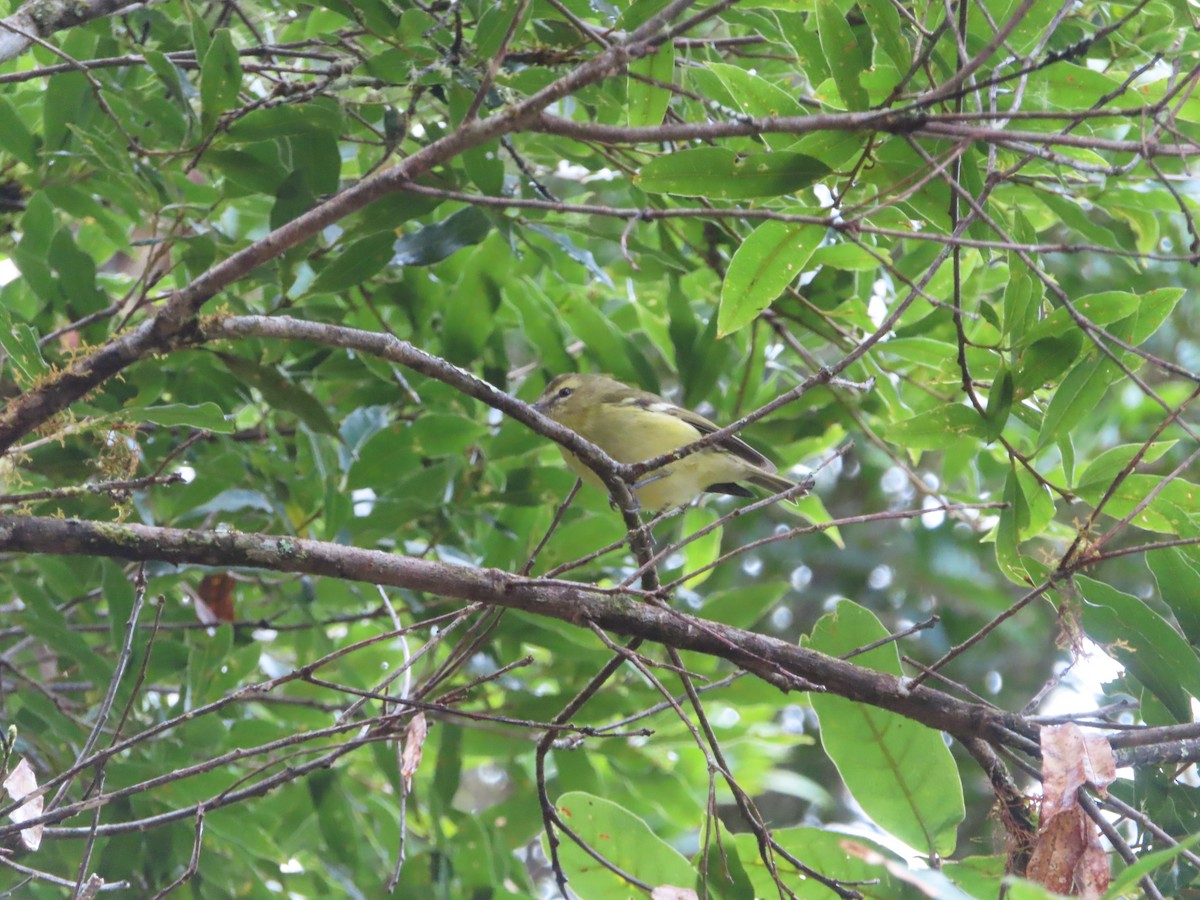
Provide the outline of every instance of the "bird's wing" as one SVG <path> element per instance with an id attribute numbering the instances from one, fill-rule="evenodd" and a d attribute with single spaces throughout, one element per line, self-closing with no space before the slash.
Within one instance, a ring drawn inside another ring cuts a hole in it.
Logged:
<path id="1" fill-rule="evenodd" d="M 637 405 L 650 410 L 670 415 L 683 421 L 695 428 L 701 436 L 718 431 L 720 427 L 699 414 L 682 408 L 651 393 L 639 391 L 635 396 L 628 398 L 625 402 Z M 715 446 L 732 454 L 764 472 L 772 473 L 777 470 L 775 465 L 762 454 L 736 436 L 728 436 L 716 442 Z"/>

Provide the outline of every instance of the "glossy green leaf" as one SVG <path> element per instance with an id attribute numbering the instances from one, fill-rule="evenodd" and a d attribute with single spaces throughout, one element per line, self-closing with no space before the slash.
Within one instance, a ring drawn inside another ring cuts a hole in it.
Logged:
<path id="1" fill-rule="evenodd" d="M 1075 582 L 1085 602 L 1081 610 L 1084 629 L 1092 639 L 1099 643 L 1166 706 L 1179 722 L 1191 722 L 1190 698 L 1200 698 L 1200 662 L 1195 651 L 1179 633 L 1135 596 L 1125 593 L 1094 579 L 1078 576 Z"/>
<path id="2" fill-rule="evenodd" d="M 6 98 L 0 97 L 0 147 L 24 164 L 31 167 L 36 166 L 38 162 L 38 152 L 37 143 L 33 134 L 24 123 L 16 107 Z"/>
<path id="3" fill-rule="evenodd" d="M 886 263 L 886 255 L 877 250 L 873 253 L 866 247 L 851 243 L 838 243 L 820 247 L 813 254 L 811 261 L 813 265 L 820 265 L 847 271 L 875 271 Z"/>
<path id="4" fill-rule="evenodd" d="M 660 125 L 671 100 L 671 92 L 658 84 L 671 85 L 674 79 L 675 57 L 674 43 L 668 42 L 659 46 L 655 53 L 632 62 L 628 68 L 627 107 L 627 121 L 631 127 Z M 640 80 L 637 76 L 641 76 L 649 81 Z"/>
<path id="5" fill-rule="evenodd" d="M 944 449 L 965 438 L 982 438 L 985 434 L 985 424 L 973 408 L 962 404 L 949 404 L 894 423 L 886 436 L 893 444 L 913 450 L 929 450 Z"/>
<path id="6" fill-rule="evenodd" d="M 1186 291 L 1182 288 L 1159 288 L 1148 292 L 1140 297 L 1136 320 L 1128 343 L 1138 346 L 1154 334 L 1175 308 Z"/>
<path id="7" fill-rule="evenodd" d="M 1200 645 L 1200 571 L 1180 549 L 1166 548 L 1147 554 L 1147 561 L 1156 581 L 1161 598 L 1170 607 L 1184 634 L 1192 645 Z"/>
<path id="8" fill-rule="evenodd" d="M 720 556 L 723 528 L 717 527 L 703 536 L 690 541 L 683 549 L 684 560 L 683 569 L 684 573 L 694 572 L 711 564 Z M 689 536 L 716 522 L 719 517 L 717 511 L 705 506 L 693 506 L 685 512 L 683 523 L 683 536 Z M 695 590 L 711 576 L 713 570 L 709 569 L 688 579 L 685 583 L 688 588 Z"/>
<path id="9" fill-rule="evenodd" d="M 258 390 L 266 402 L 274 409 L 295 415 L 308 426 L 319 433 L 335 435 L 339 430 L 321 404 L 307 391 L 284 377 L 272 367 L 264 366 L 242 358 L 221 353 L 220 359 L 229 370 L 246 384 Z"/>
<path id="10" fill-rule="evenodd" d="M 358 818 L 349 799 L 349 791 L 344 783 L 342 774 L 335 770 L 321 769 L 304 779 L 317 815 L 317 820 L 324 846 L 329 854 L 330 860 L 350 871 L 356 870 L 363 847 L 362 842 L 346 840 L 346 835 L 354 833 L 359 826 Z"/>
<path id="11" fill-rule="evenodd" d="M 949 856 L 955 848 L 957 827 L 965 815 L 957 768 L 942 735 L 903 716 L 833 695 L 817 693 L 810 698 L 819 719 L 822 744 L 855 799 L 877 824 L 899 839 L 923 852 Z M 847 600 L 839 603 L 835 611 L 822 617 L 805 643 L 810 648 L 836 657 L 887 637 L 888 631 L 871 612 Z M 895 644 L 886 644 L 854 657 L 855 664 L 896 675 L 903 674 Z"/>
<path id="12" fill-rule="evenodd" d="M 653 832 L 643 819 L 608 799 L 577 791 L 564 794 L 555 801 L 555 809 L 572 830 L 618 868 L 645 883 L 659 885 L 692 886 L 698 878 L 697 872 L 685 858 Z M 560 844 L 559 854 L 574 891 L 582 897 L 603 897 L 625 892 L 625 883 L 609 868 L 601 864 L 571 841 Z"/>
<path id="13" fill-rule="evenodd" d="M 903 34 L 900 18 L 895 6 L 888 0 L 865 0 L 859 4 L 859 8 L 871 28 L 871 33 L 876 45 L 875 63 L 880 63 L 880 49 L 900 71 L 905 71 L 911 65 L 912 55 L 909 45 Z"/>
<path id="14" fill-rule="evenodd" d="M 342 291 L 367 281 L 384 269 L 393 258 L 396 241 L 392 233 L 380 232 L 358 240 L 343 249 L 320 272 L 309 290 L 313 293 L 321 293 Z"/>
<path id="15" fill-rule="evenodd" d="M 392 263 L 398 266 L 427 266 L 444 260 L 462 248 L 480 243 L 492 228 L 491 220 L 476 207 L 467 207 L 452 214 L 442 221 L 426 225 L 416 232 L 404 236 L 395 241 Z"/>
<path id="16" fill-rule="evenodd" d="M 829 171 L 827 166 L 814 158 L 791 151 L 743 154 L 719 147 L 702 147 L 658 157 L 645 165 L 635 178 L 635 183 L 648 193 L 665 193 L 689 196 L 710 196 L 725 199 L 748 199 L 792 194 L 824 177 Z"/>
<path id="17" fill-rule="evenodd" d="M 479 438 L 488 433 L 486 424 L 459 416 L 444 414 L 426 414 L 417 419 L 412 425 L 409 430 L 414 449 L 423 456 L 437 457 L 461 453 L 474 444 Z"/>
<path id="18" fill-rule="evenodd" d="M 1045 446 L 1072 429 L 1086 416 L 1094 410 L 1120 373 L 1120 368 L 1114 361 L 1105 356 L 1089 356 L 1074 365 L 1057 389 L 1046 411 L 1038 440 L 1038 446 Z"/>
<path id="19" fill-rule="evenodd" d="M 312 102 L 300 106 L 276 105 L 252 110 L 231 125 L 228 132 L 230 140 L 242 143 L 266 142 L 291 137 L 304 137 L 317 133 L 321 134 L 338 133 L 343 126 L 343 117 L 338 105 L 323 98 L 317 98 Z"/>
<path id="20" fill-rule="evenodd" d="M 1046 337 L 1033 342 L 1017 356 L 1013 372 L 1013 385 L 1016 398 L 1021 399 L 1051 383 L 1071 366 L 1082 348 L 1084 338 L 1076 329 L 1061 335 Z"/>
<path id="21" fill-rule="evenodd" d="M 892 876 L 884 864 L 904 865 L 894 853 L 877 842 L 859 835 L 814 826 L 773 829 L 773 837 L 790 853 L 824 875 L 846 883 L 853 883 L 866 900 L 917 900 L 925 895 L 916 888 Z M 734 834 L 731 841 L 740 862 L 754 887 L 754 897 L 775 897 L 778 889 L 771 872 L 763 861 L 753 833 Z M 788 872 L 787 867 L 777 868 L 786 885 L 801 900 L 823 900 L 830 895 L 828 888 L 802 876 Z"/>
<path id="22" fill-rule="evenodd" d="M 984 416 L 985 428 L 985 439 L 989 442 L 996 440 L 1001 434 L 1008 420 L 1014 397 L 1014 381 L 1012 373 L 1007 367 L 1002 367 L 989 392 Z"/>
<path id="23" fill-rule="evenodd" d="M 825 229 L 815 226 L 768 220 L 757 227 L 738 248 L 730 262 L 722 290 L 718 321 L 718 335 L 722 337 L 735 332 L 751 322 L 778 297 L 781 292 L 803 272 L 808 261 L 825 236 Z"/>
<path id="24" fill-rule="evenodd" d="M 221 27 L 213 35 L 211 44 L 204 56 L 201 68 L 200 89 L 203 128 L 207 131 L 211 130 L 223 114 L 233 108 L 237 101 L 241 87 L 242 67 L 229 30 Z"/>
<path id="25" fill-rule="evenodd" d="M 1139 458 L 1139 466 L 1143 467 L 1154 463 L 1178 443 L 1174 440 L 1153 442 L 1148 445 L 1140 444 L 1123 444 L 1106 450 L 1081 469 L 1079 476 L 1080 485 L 1107 486 L 1122 472 L 1135 457 Z"/>
<path id="26" fill-rule="evenodd" d="M 166 427 L 183 426 L 220 433 L 229 433 L 234 431 L 233 423 L 229 421 L 220 407 L 214 403 L 203 403 L 195 405 L 179 404 L 172 404 L 138 407 L 126 407 L 121 410 L 121 417 L 131 422 L 146 422 Z"/>
<path id="27" fill-rule="evenodd" d="M 845 13 L 832 3 L 819 3 L 817 7 L 817 20 L 820 43 L 845 108 L 849 110 L 863 110 L 869 105 L 869 99 L 859 80 L 863 69 L 863 63 L 858 43 L 846 19 Z"/>
<path id="28" fill-rule="evenodd" d="M 15 371 L 17 380 L 23 385 L 31 385 L 49 372 L 49 367 L 41 353 L 36 332 L 29 326 L 23 323 L 14 324 L 4 306 L 0 304 L 0 344 L 8 358 L 7 362 Z"/>

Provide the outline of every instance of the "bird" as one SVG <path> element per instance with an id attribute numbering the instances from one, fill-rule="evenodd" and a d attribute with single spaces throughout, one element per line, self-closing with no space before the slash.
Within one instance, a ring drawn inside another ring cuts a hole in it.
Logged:
<path id="1" fill-rule="evenodd" d="M 629 386 L 605 375 L 568 373 L 553 377 L 533 407 L 601 448 L 616 461 L 630 465 L 676 450 L 720 429 L 718 425 L 655 394 Z M 640 507 L 654 512 L 685 506 L 703 493 L 750 497 L 755 495 L 740 482 L 745 482 L 774 494 L 797 487 L 797 483 L 779 474 L 769 459 L 736 436 L 728 436 L 699 451 L 647 474 L 633 488 Z M 603 481 L 572 452 L 559 447 L 568 466 L 587 483 L 603 489 Z"/>

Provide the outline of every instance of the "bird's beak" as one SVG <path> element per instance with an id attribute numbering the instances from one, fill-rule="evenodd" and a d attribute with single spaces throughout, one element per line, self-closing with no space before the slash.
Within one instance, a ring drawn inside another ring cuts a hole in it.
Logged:
<path id="1" fill-rule="evenodd" d="M 547 415 L 547 407 L 548 405 L 547 400 L 544 396 L 532 404 L 533 408 L 543 415 Z"/>

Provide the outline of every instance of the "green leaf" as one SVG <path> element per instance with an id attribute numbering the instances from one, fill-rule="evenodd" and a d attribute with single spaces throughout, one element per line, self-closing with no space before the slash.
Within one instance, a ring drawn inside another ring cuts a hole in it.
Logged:
<path id="1" fill-rule="evenodd" d="M 897 714 L 830 694 L 814 693 L 810 700 L 819 720 L 822 745 L 856 801 L 872 819 L 891 834 L 924 853 L 949 856 L 955 849 L 957 827 L 965 815 L 962 790 L 956 765 L 940 733 Z M 846 599 L 819 620 L 806 644 L 814 650 L 837 657 L 887 637 L 888 632 L 871 612 Z M 896 647 L 890 643 L 854 657 L 854 664 L 895 675 L 903 675 Z"/>
<path id="2" fill-rule="evenodd" d="M 1010 469 L 1005 484 L 1003 497 L 1005 505 L 1000 511 L 994 540 L 997 565 L 1008 579 L 1019 585 L 1028 585 L 1030 581 L 1018 549 L 1019 539 L 1019 523 L 1023 520 L 1028 521 L 1028 514 L 1024 504 L 1024 498 L 1014 471 Z"/>
<path id="3" fill-rule="evenodd" d="M 1033 298 L 1033 280 L 1023 266 L 1012 274 L 1005 287 L 1003 301 L 1004 314 L 1003 319 L 1003 334 L 1015 341 L 1023 340 L 1027 328 L 1036 322 L 1037 308 Z"/>
<path id="4" fill-rule="evenodd" d="M 349 798 L 353 793 L 340 772 L 332 769 L 320 769 L 307 776 L 304 782 L 307 787 L 316 813 L 319 829 L 330 860 L 353 871 L 358 867 L 360 854 L 365 846 L 362 841 L 347 840 L 345 836 L 357 833 L 361 826 Z"/>
<path id="5" fill-rule="evenodd" d="M 1094 485 L 1099 488 L 1106 488 L 1136 455 L 1142 454 L 1139 465 L 1144 466 L 1155 462 L 1177 444 L 1175 440 L 1153 442 L 1149 445 L 1137 444 L 1122 444 L 1104 451 L 1080 471 L 1078 481 L 1081 486 Z"/>
<path id="6" fill-rule="evenodd" d="M 698 874 L 688 861 L 654 832 L 643 819 L 610 800 L 578 791 L 564 794 L 555 801 L 555 808 L 570 828 L 620 870 L 645 883 L 660 885 L 691 886 L 698 880 Z M 625 896 L 626 882 L 568 839 L 559 846 L 559 856 L 574 891 L 581 897 Z"/>
<path id="7" fill-rule="evenodd" d="M 718 337 L 724 337 L 740 329 L 751 322 L 778 297 L 783 290 L 803 272 L 806 264 L 825 236 L 825 229 L 818 226 L 768 220 L 757 227 L 738 248 L 730 262 L 723 285 L 718 318 Z"/>
<path id="8" fill-rule="evenodd" d="M 108 296 L 96 286 L 96 268 L 94 259 L 78 247 L 70 228 L 63 227 L 56 232 L 51 242 L 48 260 L 58 276 L 60 290 L 73 309 L 81 313 L 95 312 L 109 305 Z"/>
<path id="9" fill-rule="evenodd" d="M 984 897 L 1001 896 L 1001 881 L 1004 877 L 1007 869 L 1007 860 L 1005 856 L 999 854 L 992 856 L 975 856 L 952 861 L 945 861 L 940 870 L 958 887 L 968 892 L 969 896 L 977 898 Z"/>
<path id="10" fill-rule="evenodd" d="M 301 105 L 276 105 L 251 111 L 231 125 L 227 133 L 230 141 L 244 143 L 269 142 L 292 137 L 304 138 L 311 135 L 337 135 L 344 126 L 342 111 L 336 103 L 322 98 Z"/>
<path id="11" fill-rule="evenodd" d="M 1039 481 L 1024 466 L 1015 469 L 1015 477 L 1020 490 L 1020 504 L 1017 524 L 1019 540 L 1027 540 L 1040 536 L 1054 516 L 1055 508 L 1053 497 L 1048 487 Z"/>
<path id="12" fill-rule="evenodd" d="M 1136 347 L 1153 335 L 1174 309 L 1185 292 L 1185 288 L 1160 288 L 1148 292 L 1140 297 L 1135 324 L 1128 342 Z"/>
<path id="13" fill-rule="evenodd" d="M 863 69 L 863 63 L 859 47 L 853 32 L 847 23 L 845 14 L 834 3 L 820 2 L 816 8 L 818 29 L 821 46 L 846 110 L 863 110 L 869 106 L 869 98 L 859 79 Z"/>
<path id="14" fill-rule="evenodd" d="M 1175 548 L 1166 548 L 1147 553 L 1147 561 L 1156 581 L 1161 598 L 1170 608 L 1189 642 L 1194 645 L 1200 645 L 1200 572 L 1181 551 Z"/>
<path id="15" fill-rule="evenodd" d="M 880 63 L 879 52 L 881 48 L 900 72 L 906 71 L 912 64 L 912 54 L 907 42 L 903 35 L 900 18 L 891 0 L 863 0 L 857 6 L 871 28 L 871 34 L 876 43 L 875 64 Z"/>
<path id="16" fill-rule="evenodd" d="M 1194 534 L 1192 515 L 1198 490 L 1196 486 L 1182 479 L 1177 479 L 1163 487 L 1161 475 L 1133 474 L 1124 479 L 1110 494 L 1110 482 L 1094 481 L 1090 477 L 1076 488 L 1077 496 L 1095 506 L 1107 495 L 1104 513 L 1114 518 L 1123 518 L 1132 513 L 1152 491 L 1162 488 L 1147 507 L 1138 512 L 1132 523 L 1137 527 L 1165 534 Z"/>
<path id="17" fill-rule="evenodd" d="M 701 147 L 658 157 L 644 166 L 633 181 L 642 189 L 650 193 L 667 193 L 688 196 L 708 196 L 726 199 L 747 199 L 791 194 L 815 182 L 829 173 L 828 167 L 814 158 L 791 151 L 739 155 L 731 150 L 718 147 Z"/>
<path id="18" fill-rule="evenodd" d="M 144 53 L 148 66 L 158 77 L 166 89 L 167 94 L 171 99 L 191 113 L 190 107 L 185 104 L 189 95 L 194 95 L 195 91 L 184 75 L 181 69 L 159 50 L 148 49 Z"/>
<path id="19" fill-rule="evenodd" d="M 489 432 L 486 424 L 456 415 L 437 413 L 428 413 L 421 416 L 410 426 L 409 431 L 414 449 L 423 456 L 434 458 L 459 454 L 475 444 L 480 438 Z"/>
<path id="20" fill-rule="evenodd" d="M 790 854 L 824 876 L 850 884 L 867 900 L 918 900 L 923 897 L 956 897 L 952 894 L 922 892 L 891 875 L 885 864 L 890 863 L 904 869 L 908 866 L 891 850 L 868 838 L 825 828 L 793 827 L 772 829 L 772 838 Z M 742 897 L 774 898 L 780 894 L 774 878 L 776 873 L 800 900 L 824 900 L 834 895 L 828 889 L 793 871 L 789 865 L 780 864 L 774 874 L 763 860 L 754 835 L 747 832 L 733 835 L 731 841 L 743 868 L 753 885 L 755 892 L 733 896 Z M 710 886 L 721 877 L 710 869 Z"/>
<path id="21" fill-rule="evenodd" d="M 183 426 L 220 433 L 231 433 L 235 430 L 233 422 L 227 418 L 221 408 L 215 403 L 208 402 L 194 405 L 180 403 L 140 407 L 136 406 L 124 407 L 121 411 L 121 418 L 131 422 L 146 422 L 166 427 Z"/>
<path id="22" fill-rule="evenodd" d="M 614 288 L 613 282 L 608 273 L 597 262 L 592 252 L 573 241 L 569 235 L 559 230 L 535 224 L 527 226 L 529 230 L 548 239 L 558 246 L 570 258 L 584 267 L 595 281 L 609 288 Z"/>
<path id="23" fill-rule="evenodd" d="M 286 176 L 275 191 L 275 202 L 271 209 L 270 228 L 276 229 L 300 216 L 315 205 L 316 199 L 310 187 L 305 172 L 298 170 L 294 170 Z"/>
<path id="24" fill-rule="evenodd" d="M 1074 580 L 1085 602 L 1081 611 L 1085 631 L 1152 693 L 1156 696 L 1180 723 L 1192 721 L 1189 697 L 1200 698 L 1200 661 L 1185 639 L 1171 626 L 1136 597 L 1089 578 L 1077 576 Z"/>
<path id="25" fill-rule="evenodd" d="M 56 654 L 70 660 L 72 665 L 79 667 L 81 672 L 98 684 L 107 685 L 113 674 L 112 665 L 92 648 L 79 632 L 70 627 L 64 615 L 40 584 L 13 577 L 10 581 L 13 587 L 15 595 L 21 598 L 23 609 L 12 618 L 13 623 L 29 635 L 39 639 Z"/>
<path id="26" fill-rule="evenodd" d="M 930 450 L 945 449 L 966 438 L 983 438 L 985 434 L 985 425 L 973 408 L 957 403 L 952 403 L 916 415 L 892 424 L 887 434 L 888 440 L 893 444 L 912 450 Z"/>
<path id="27" fill-rule="evenodd" d="M 879 250 L 873 253 L 863 246 L 853 243 L 838 243 L 819 247 L 810 258 L 813 266 L 820 265 L 846 271 L 874 271 L 879 269 L 888 256 L 885 251 Z"/>
<path id="28" fill-rule="evenodd" d="M 1070 366 L 1078 356 L 1083 344 L 1083 336 L 1079 330 L 1072 330 L 1064 334 L 1044 338 L 1035 341 L 1016 356 L 1013 378 L 1013 387 L 1016 398 L 1022 399 L 1052 382 Z"/>
<path id="29" fill-rule="evenodd" d="M 201 65 L 200 89 L 202 116 L 202 127 L 209 132 L 216 124 L 219 118 L 236 104 L 241 87 L 242 69 L 229 29 L 219 28 L 215 33 Z"/>
<path id="30" fill-rule="evenodd" d="M 6 308 L 0 303 L 0 345 L 8 357 L 8 362 L 14 367 L 18 381 L 23 385 L 31 385 L 49 372 L 49 368 L 40 351 L 37 334 L 30 326 L 23 323 L 14 324 Z"/>
<path id="31" fill-rule="evenodd" d="M 1193 833 L 1176 843 L 1161 850 L 1140 856 L 1137 862 L 1127 866 L 1116 874 L 1104 896 L 1106 900 L 1113 900 L 1129 895 L 1125 892 L 1132 891 L 1140 880 L 1154 870 L 1171 862 L 1200 843 L 1200 833 Z"/>
<path id="32" fill-rule="evenodd" d="M 513 31 L 513 41 L 519 36 L 531 14 L 531 9 L 529 5 L 522 6 L 512 0 L 505 0 L 486 5 L 479 19 L 475 34 L 474 50 L 479 59 L 489 59 L 498 52 L 505 36 L 508 32 L 518 8 L 522 9 L 522 20 Z"/>
<path id="33" fill-rule="evenodd" d="M 1039 448 L 1044 447 L 1062 435 L 1072 430 L 1083 418 L 1096 409 L 1105 393 L 1121 373 L 1120 366 L 1106 356 L 1086 358 L 1075 365 L 1068 373 L 1056 391 L 1046 411 L 1037 444 Z"/>
<path id="34" fill-rule="evenodd" d="M 1120 291 L 1109 291 L 1079 297 L 1073 304 L 1075 311 L 1093 324 L 1106 326 L 1127 318 L 1137 312 L 1143 299 L 1135 293 Z M 1026 332 L 1023 342 L 1027 345 L 1047 337 L 1063 335 L 1072 332 L 1078 332 L 1079 328 L 1070 309 L 1062 305 Z"/>
<path id="35" fill-rule="evenodd" d="M 32 132 L 28 129 L 15 106 L 6 98 L 0 97 L 0 147 L 32 169 L 38 165 L 38 144 Z"/>
<path id="36" fill-rule="evenodd" d="M 671 99 L 671 93 L 668 89 L 640 80 L 633 76 L 642 76 L 664 84 L 671 84 L 674 78 L 675 50 L 673 42 L 668 41 L 659 46 L 655 53 L 632 62 L 628 67 L 627 96 L 627 121 L 630 126 L 656 126 L 661 124 Z"/>
<path id="37" fill-rule="evenodd" d="M 807 113 L 792 94 L 770 81 L 741 67 L 720 63 L 710 63 L 707 67 L 691 69 L 689 76 L 698 93 L 746 116 L 767 117 L 801 116 Z M 796 142 L 793 134 L 765 134 L 761 140 L 773 150 L 784 149 Z"/>
<path id="38" fill-rule="evenodd" d="M 684 561 L 682 570 L 686 573 L 695 571 L 714 562 L 720 555 L 721 542 L 723 531 L 722 527 L 717 527 L 702 537 L 692 540 L 683 549 Z M 716 510 L 703 506 L 692 506 L 684 513 L 683 528 L 683 536 L 689 536 L 716 522 L 719 516 Z M 694 590 L 704 583 L 713 573 L 714 569 L 709 569 L 688 579 L 685 583 L 686 588 Z"/>
<path id="39" fill-rule="evenodd" d="M 272 409 L 295 415 L 310 428 L 319 433 L 334 436 L 338 435 L 338 428 L 322 405 L 307 391 L 283 377 L 275 368 L 260 365 L 249 360 L 227 354 L 217 354 L 225 366 L 238 378 L 261 393 L 262 397 Z"/>
<path id="40" fill-rule="evenodd" d="M 398 266 L 427 266 L 444 260 L 462 248 L 480 243 L 486 238 L 492 227 L 492 221 L 476 207 L 467 207 L 452 214 L 445 219 L 425 226 L 415 233 L 404 236 L 395 241 L 392 263 Z"/>
<path id="41" fill-rule="evenodd" d="M 1002 368 L 989 393 L 984 417 L 985 425 L 985 439 L 989 444 L 999 438 L 1008 420 L 1014 397 L 1014 381 L 1012 373 L 1006 366 Z"/>
<path id="42" fill-rule="evenodd" d="M 706 618 L 736 627 L 749 629 L 759 622 L 768 611 L 779 604 L 788 587 L 787 583 L 761 583 L 757 582 L 709 593 L 704 602 L 703 614 Z"/>
<path id="43" fill-rule="evenodd" d="M 380 232 L 354 242 L 343 249 L 329 264 L 322 268 L 307 293 L 311 294 L 340 292 L 367 281 L 384 269 L 393 258 L 397 241 L 392 233 Z"/>

